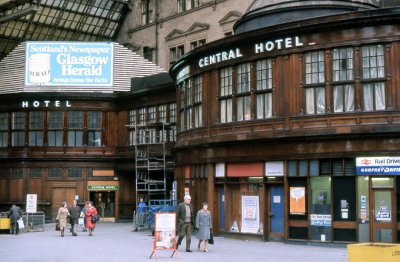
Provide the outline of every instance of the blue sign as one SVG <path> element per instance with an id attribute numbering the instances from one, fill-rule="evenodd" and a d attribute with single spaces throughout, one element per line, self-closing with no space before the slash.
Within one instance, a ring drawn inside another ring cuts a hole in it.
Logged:
<path id="1" fill-rule="evenodd" d="M 362 158 L 356 158 L 356 174 L 359 175 L 400 175 L 400 157 L 366 157 Z"/>
<path id="2" fill-rule="evenodd" d="M 25 86 L 112 86 L 113 84 L 113 43 L 85 42 L 27 42 L 26 47 L 25 78 Z"/>

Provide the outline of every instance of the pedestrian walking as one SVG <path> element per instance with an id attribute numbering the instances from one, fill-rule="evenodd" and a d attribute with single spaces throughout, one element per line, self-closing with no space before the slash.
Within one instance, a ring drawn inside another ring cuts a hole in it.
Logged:
<path id="1" fill-rule="evenodd" d="M 92 231 L 93 233 L 95 226 L 96 228 L 96 223 L 92 222 L 91 220 L 93 216 L 97 215 L 97 210 L 93 205 L 93 201 L 92 203 L 90 200 L 89 205 L 85 212 L 86 216 L 86 225 L 89 230 L 89 236 L 92 236 Z"/>
<path id="2" fill-rule="evenodd" d="M 179 229 L 179 237 L 177 243 L 177 250 L 180 245 L 181 245 L 182 240 L 186 235 L 186 252 L 193 252 L 190 248 L 191 244 L 191 234 L 192 226 L 194 226 L 194 223 L 195 219 L 193 211 L 193 206 L 189 203 L 191 203 L 191 196 L 189 195 L 185 195 L 184 200 L 184 202 L 179 204 L 177 208 L 177 221 L 178 225 L 177 226 Z"/>
<path id="3" fill-rule="evenodd" d="M 60 226 L 61 237 L 64 237 L 64 229 L 66 228 L 67 224 L 67 218 L 70 214 L 67 207 L 67 202 L 63 201 L 60 208 L 58 211 L 57 217 L 56 219 Z"/>
<path id="4" fill-rule="evenodd" d="M 89 206 L 89 201 L 85 201 L 85 205 L 82 209 L 81 212 L 80 217 L 83 218 L 84 223 L 83 226 L 83 232 L 86 232 L 87 231 L 86 226 L 86 216 L 85 212 L 86 210 Z"/>
<path id="5" fill-rule="evenodd" d="M 200 250 L 200 246 L 202 241 L 204 240 L 204 252 L 209 252 L 207 248 L 208 241 L 210 238 L 210 233 L 212 228 L 211 221 L 211 214 L 209 210 L 208 209 L 208 205 L 205 201 L 202 205 L 202 209 L 198 211 L 196 218 L 196 238 L 199 240 L 197 248 Z"/>
<path id="6" fill-rule="evenodd" d="M 73 204 L 68 209 L 70 216 L 71 232 L 73 236 L 77 236 L 77 225 L 79 221 L 79 218 L 81 211 L 80 207 L 77 204 L 77 200 L 73 200 Z"/>
<path id="7" fill-rule="evenodd" d="M 11 208 L 9 212 L 10 221 L 11 227 L 11 234 L 14 234 L 14 227 L 15 229 L 15 234 L 18 235 L 19 233 L 19 227 L 18 220 L 21 219 L 22 219 L 22 212 L 20 208 L 14 204 Z"/>

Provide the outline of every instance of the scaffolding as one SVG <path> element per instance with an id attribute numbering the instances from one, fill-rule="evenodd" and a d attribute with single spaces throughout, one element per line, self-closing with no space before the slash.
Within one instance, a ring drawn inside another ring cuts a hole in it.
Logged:
<path id="1" fill-rule="evenodd" d="M 160 199 L 167 199 L 168 197 L 167 178 L 169 169 L 173 168 L 174 161 L 171 158 L 170 150 L 167 146 L 168 130 L 170 130 L 170 125 L 162 122 L 152 122 L 138 125 L 129 126 L 133 132 L 133 141 L 135 148 L 135 168 L 136 202 L 137 203 L 136 210 L 134 213 L 134 230 L 136 230 L 149 227 L 146 221 L 151 204 Z M 145 208 L 137 206 L 141 198 L 146 204 Z"/>

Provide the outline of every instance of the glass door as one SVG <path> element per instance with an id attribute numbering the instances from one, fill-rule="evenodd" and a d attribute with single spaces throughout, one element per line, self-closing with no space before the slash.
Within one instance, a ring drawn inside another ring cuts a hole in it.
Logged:
<path id="1" fill-rule="evenodd" d="M 372 201 L 373 205 L 372 214 L 372 238 L 374 242 L 385 242 L 390 243 L 394 242 L 394 230 L 393 207 L 392 208 L 393 200 L 393 189 L 373 189 L 372 197 L 373 197 Z"/>

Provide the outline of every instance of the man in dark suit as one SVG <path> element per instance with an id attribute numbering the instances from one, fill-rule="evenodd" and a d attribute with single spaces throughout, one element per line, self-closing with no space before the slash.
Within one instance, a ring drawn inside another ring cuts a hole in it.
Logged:
<path id="1" fill-rule="evenodd" d="M 19 233 L 19 228 L 18 221 L 21 217 L 22 219 L 22 212 L 20 208 L 21 207 L 15 206 L 17 205 L 12 205 L 11 210 L 10 208 L 9 214 L 11 226 L 11 234 L 14 234 L 14 226 L 16 229 L 16 235 L 20 234 Z"/>
<path id="2" fill-rule="evenodd" d="M 195 216 L 194 218 L 193 206 L 189 203 L 191 203 L 191 199 L 190 195 L 185 195 L 184 200 L 184 202 L 178 205 L 177 210 L 177 220 L 179 232 L 179 237 L 177 243 L 177 250 L 181 243 L 184 236 L 186 236 L 186 252 L 193 252 L 190 250 L 191 240 L 191 229 L 193 225 L 194 227 Z"/>
<path id="3" fill-rule="evenodd" d="M 73 236 L 77 236 L 77 226 L 79 219 L 81 211 L 80 207 L 77 205 L 77 201 L 75 200 L 73 200 L 73 202 L 72 206 L 68 207 L 68 210 L 70 214 L 70 218 L 71 230 Z"/>

